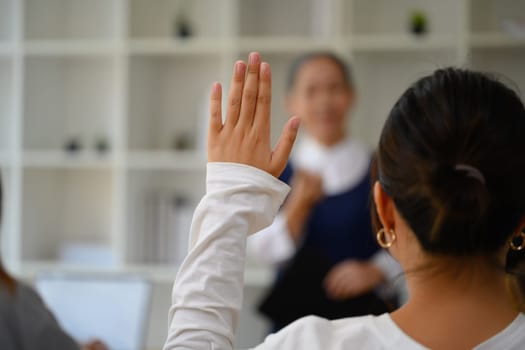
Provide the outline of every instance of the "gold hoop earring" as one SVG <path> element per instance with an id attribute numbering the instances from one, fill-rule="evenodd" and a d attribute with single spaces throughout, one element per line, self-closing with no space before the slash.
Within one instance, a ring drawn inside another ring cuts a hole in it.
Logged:
<path id="1" fill-rule="evenodd" d="M 382 248 L 386 249 L 391 247 L 397 238 L 395 231 L 391 229 L 387 231 L 383 228 L 377 232 L 376 237 L 378 243 Z M 388 235 L 391 237 L 387 238 L 387 236 Z"/>
<path id="2" fill-rule="evenodd" d="M 524 249 L 525 247 L 525 232 L 521 231 L 518 233 L 516 233 L 510 238 L 509 243 L 511 250 L 516 251 L 520 251 Z M 517 245 L 515 241 L 518 239 L 521 242 L 518 244 Z"/>

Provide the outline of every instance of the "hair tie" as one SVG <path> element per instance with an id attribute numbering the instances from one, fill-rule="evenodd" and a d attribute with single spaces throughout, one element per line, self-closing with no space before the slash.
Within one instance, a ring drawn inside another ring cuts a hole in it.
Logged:
<path id="1" fill-rule="evenodd" d="M 475 167 L 469 165 L 463 164 L 458 164 L 453 168 L 457 171 L 458 171 L 466 172 L 467 177 L 469 177 L 473 178 L 477 180 L 484 185 L 486 184 L 485 178 L 481 171 Z"/>

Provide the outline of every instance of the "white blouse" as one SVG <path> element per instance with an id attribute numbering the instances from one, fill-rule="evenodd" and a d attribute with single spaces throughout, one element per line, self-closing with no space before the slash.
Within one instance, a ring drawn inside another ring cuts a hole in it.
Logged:
<path id="1" fill-rule="evenodd" d="M 258 231 L 271 223 L 289 190 L 288 186 L 263 171 L 244 165 L 225 163 L 209 163 L 207 178 L 207 192 L 195 212 L 190 234 L 190 250 L 175 279 L 169 316 L 169 330 L 164 349 L 220 350 L 233 348 L 234 335 L 243 299 L 243 286 L 246 240 L 248 235 Z M 276 334 L 269 336 L 256 350 L 270 349 L 288 350 L 303 349 L 309 350 L 376 349 L 389 349 L 420 350 L 425 348 L 403 333 L 386 314 L 378 317 L 368 316 L 330 321 L 315 317 L 306 317 L 295 322 Z M 525 316 L 519 315 L 514 322 L 497 335 L 475 348 L 477 350 L 523 349 L 525 342 Z"/>

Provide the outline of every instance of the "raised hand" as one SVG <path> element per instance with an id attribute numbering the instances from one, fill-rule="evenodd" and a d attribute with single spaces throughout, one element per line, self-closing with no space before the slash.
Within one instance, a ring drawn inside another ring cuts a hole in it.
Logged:
<path id="1" fill-rule="evenodd" d="M 229 96 L 225 123 L 222 122 L 222 88 L 219 83 L 215 83 L 212 88 L 210 110 L 210 122 L 208 138 L 208 162 L 231 162 L 249 165 L 265 171 L 276 177 L 284 170 L 297 134 L 300 122 L 299 117 L 293 117 L 288 121 L 274 150 L 272 150 L 270 139 L 271 81 L 271 71 L 268 63 L 262 63 L 259 53 L 250 53 L 248 65 L 241 61 L 236 62 L 234 69 Z"/>

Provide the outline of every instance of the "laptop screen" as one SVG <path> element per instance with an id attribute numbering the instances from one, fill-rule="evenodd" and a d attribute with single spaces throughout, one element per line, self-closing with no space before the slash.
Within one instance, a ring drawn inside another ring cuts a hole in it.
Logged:
<path id="1" fill-rule="evenodd" d="M 82 343 L 95 339 L 103 341 L 110 349 L 121 350 L 136 350 L 145 348 L 145 339 L 151 294 L 151 286 L 145 279 L 132 277 L 100 277 L 66 274 L 45 273 L 37 276 L 36 283 L 36 288 L 45 302 L 65 331 L 78 341 Z"/>

